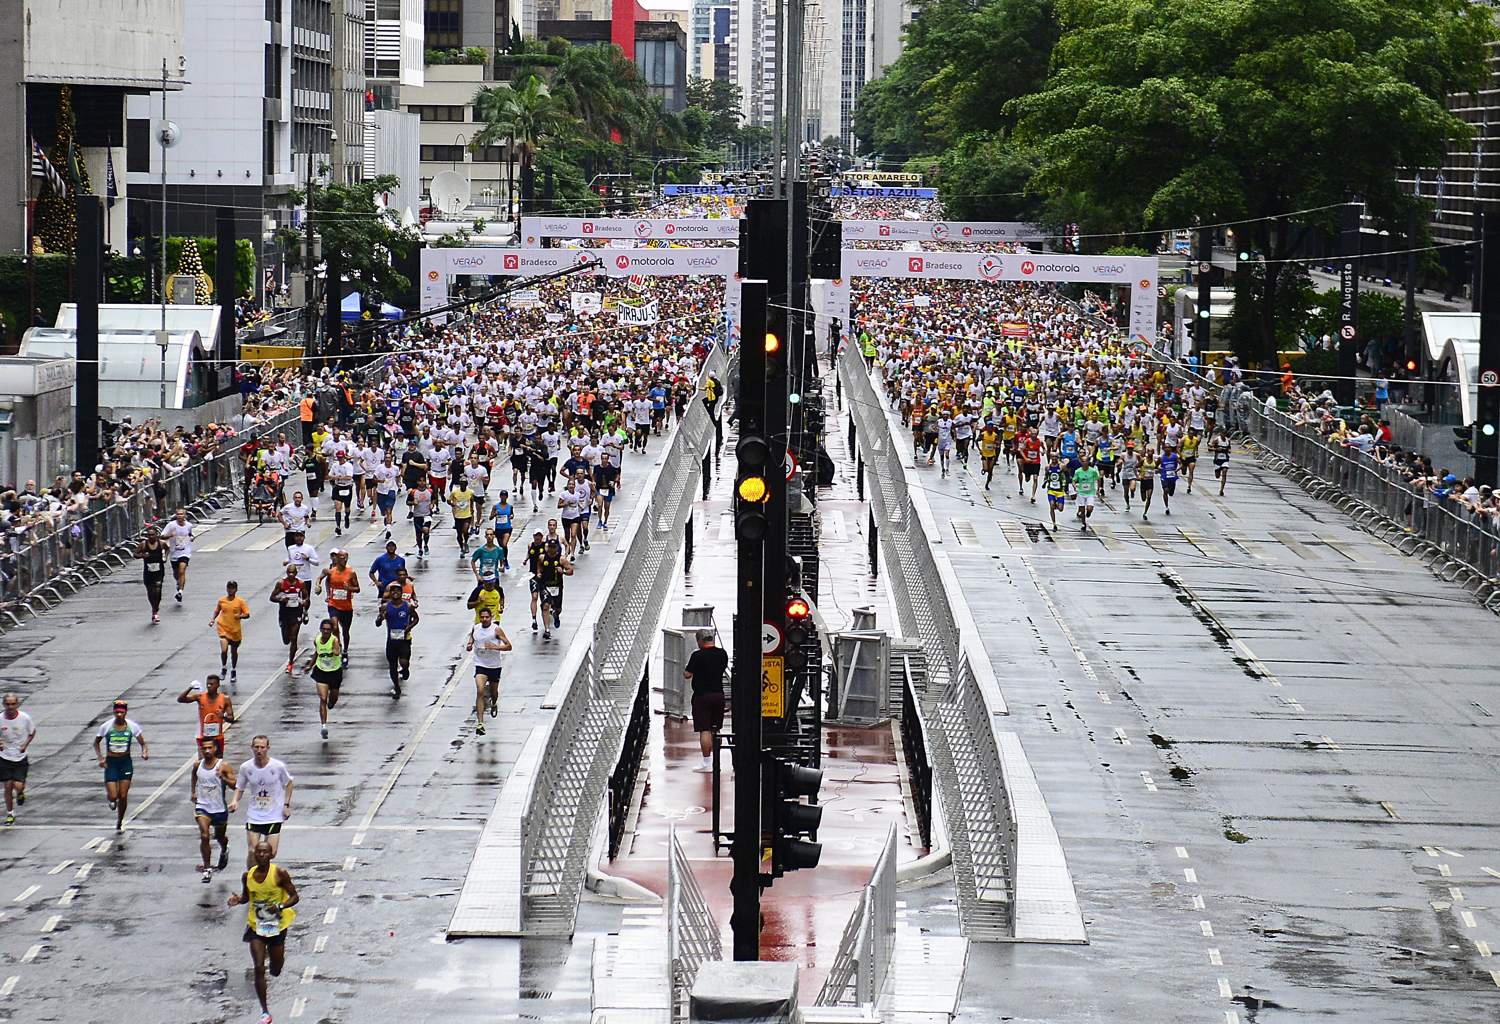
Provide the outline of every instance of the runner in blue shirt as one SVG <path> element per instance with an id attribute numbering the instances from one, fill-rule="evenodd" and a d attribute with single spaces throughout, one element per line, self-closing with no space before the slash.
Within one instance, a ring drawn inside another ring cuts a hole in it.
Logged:
<path id="1" fill-rule="evenodd" d="M 497 541 L 503 551 L 501 572 L 509 570 L 508 555 L 508 546 L 514 525 L 514 510 L 509 498 L 509 490 L 502 490 L 491 514 Z"/>
<path id="2" fill-rule="evenodd" d="M 659 436 L 665 419 L 665 412 L 668 392 L 664 385 L 657 383 L 647 392 L 651 403 L 651 417 L 653 432 Z"/>
<path id="3" fill-rule="evenodd" d="M 1064 481 L 1070 483 L 1074 471 L 1080 466 L 1078 439 L 1076 432 L 1070 428 L 1064 431 L 1060 439 L 1059 448 L 1060 459 L 1064 473 Z"/>
<path id="4" fill-rule="evenodd" d="M 1175 493 L 1175 485 L 1178 477 L 1179 457 L 1175 449 L 1169 447 L 1161 457 L 1159 466 L 1163 503 L 1166 515 L 1170 515 L 1170 497 Z"/>
<path id="5" fill-rule="evenodd" d="M 387 541 L 385 553 L 374 560 L 371 566 L 369 577 L 376 586 L 378 592 L 383 593 L 391 583 L 396 581 L 400 571 L 406 568 L 405 560 L 397 552 L 397 544 L 393 541 Z"/>
<path id="6" fill-rule="evenodd" d="M 411 632 L 420 619 L 417 611 L 405 597 L 400 583 L 394 583 L 384 590 L 387 599 L 382 603 L 376 619 L 377 627 L 383 624 L 387 627 L 386 658 L 394 696 L 399 698 L 401 694 L 401 681 L 410 678 Z"/>

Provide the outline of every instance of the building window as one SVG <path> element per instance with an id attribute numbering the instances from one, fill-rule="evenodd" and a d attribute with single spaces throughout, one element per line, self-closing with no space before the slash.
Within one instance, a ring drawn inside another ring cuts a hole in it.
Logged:
<path id="1" fill-rule="evenodd" d="M 500 163 L 506 160 L 503 146 L 480 147 L 474 154 L 474 162 L 491 163 Z"/>
<path id="2" fill-rule="evenodd" d="M 444 162 L 457 163 L 463 160 L 464 147 L 460 145 L 421 145 L 420 150 L 420 159 L 425 162 Z"/>
<path id="3" fill-rule="evenodd" d="M 407 110 L 417 114 L 423 122 L 465 122 L 465 106 L 455 105 L 441 105 L 419 104 L 409 106 Z"/>
<path id="4" fill-rule="evenodd" d="M 151 143 L 150 122 L 149 118 L 128 118 L 126 124 L 126 168 L 128 172 L 149 172 Z"/>

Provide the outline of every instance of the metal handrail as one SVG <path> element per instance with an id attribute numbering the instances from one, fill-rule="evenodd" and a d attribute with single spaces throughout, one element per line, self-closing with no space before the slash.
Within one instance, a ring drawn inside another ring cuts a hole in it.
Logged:
<path id="1" fill-rule="evenodd" d="M 688 1020 L 688 999 L 701 964 L 723 960 L 722 938 L 719 927 L 703 895 L 691 866 L 677 838 L 675 824 L 669 828 L 669 852 L 667 894 L 667 949 L 671 1015 L 674 1023 Z"/>
<path id="2" fill-rule="evenodd" d="M 608 859 L 613 860 L 618 855 L 649 733 L 650 717 L 649 688 L 649 670 L 642 673 L 625 731 L 620 753 L 609 779 L 607 792 L 608 844 Z"/>
<path id="3" fill-rule="evenodd" d="M 885 987 L 894 953 L 896 924 L 896 828 L 892 822 L 869 881 L 862 890 L 859 902 L 845 927 L 835 959 L 816 1000 L 817 1006 L 873 1006 Z"/>

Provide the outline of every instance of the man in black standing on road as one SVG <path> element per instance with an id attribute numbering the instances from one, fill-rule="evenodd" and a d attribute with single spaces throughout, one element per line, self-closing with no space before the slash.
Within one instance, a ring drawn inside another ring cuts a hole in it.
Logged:
<path id="1" fill-rule="evenodd" d="M 728 654 L 715 645 L 715 633 L 710 629 L 700 629 L 697 634 L 698 648 L 689 658 L 684 670 L 684 678 L 690 681 L 693 689 L 692 704 L 693 729 L 699 733 L 702 763 L 695 771 L 712 772 L 712 754 L 715 734 L 722 729 L 726 707 L 723 686 L 723 678 L 728 666 Z"/>

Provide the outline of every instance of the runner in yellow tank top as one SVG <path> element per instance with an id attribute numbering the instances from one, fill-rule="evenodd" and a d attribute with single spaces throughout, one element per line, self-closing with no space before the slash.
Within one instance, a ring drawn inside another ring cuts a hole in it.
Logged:
<path id="1" fill-rule="evenodd" d="M 301 899 L 288 872 L 272 862 L 272 847 L 263 840 L 254 848 L 254 866 L 243 874 L 241 892 L 230 896 L 227 903 L 231 907 L 247 905 L 247 925 L 243 938 L 250 946 L 255 976 L 255 987 L 263 1013 L 259 1024 L 270 1024 L 272 1018 L 268 1008 L 267 989 L 267 961 L 270 975 L 279 977 L 284 965 L 286 933 L 296 916 L 294 908 Z"/>

